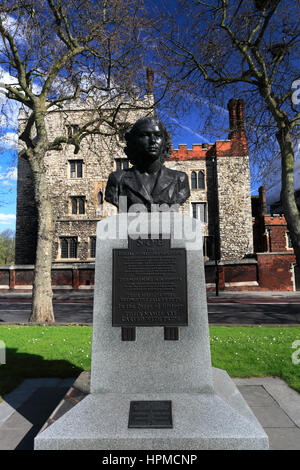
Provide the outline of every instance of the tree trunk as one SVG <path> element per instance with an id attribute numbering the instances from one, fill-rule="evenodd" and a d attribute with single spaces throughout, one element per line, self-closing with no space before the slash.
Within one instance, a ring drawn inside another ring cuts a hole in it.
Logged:
<path id="1" fill-rule="evenodd" d="M 52 246 L 54 234 L 54 229 L 55 223 L 50 199 L 48 191 L 48 184 L 46 178 L 46 173 L 44 165 L 44 155 L 35 155 L 29 159 L 33 173 L 35 188 L 35 198 L 38 214 L 38 223 L 37 246 L 34 276 L 34 280 L 32 302 L 32 312 L 28 322 L 49 323 L 55 321 L 54 317 L 52 301 L 51 273 L 52 255 Z"/>
<path id="2" fill-rule="evenodd" d="M 281 152 L 282 177 L 281 201 L 283 206 L 284 212 L 292 243 L 296 257 L 297 265 L 300 266 L 300 214 L 296 204 L 294 185 L 294 153 L 293 144 L 289 132 L 286 128 L 284 128 L 276 134 L 277 140 L 278 140 Z"/>

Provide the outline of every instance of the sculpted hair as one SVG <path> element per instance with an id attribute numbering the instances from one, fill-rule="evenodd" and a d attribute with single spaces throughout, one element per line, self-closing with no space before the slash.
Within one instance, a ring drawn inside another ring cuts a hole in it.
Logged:
<path id="1" fill-rule="evenodd" d="M 139 156 L 136 152 L 135 147 L 134 137 L 137 129 L 139 125 L 143 122 L 148 121 L 155 122 L 159 127 L 162 133 L 163 137 L 163 145 L 162 152 L 159 158 L 162 164 L 170 155 L 172 151 L 172 143 L 170 134 L 163 123 L 157 119 L 153 117 L 149 116 L 150 117 L 145 117 L 138 120 L 136 122 L 133 126 L 130 131 L 125 134 L 125 138 L 127 146 L 124 149 L 129 161 L 134 165 L 138 163 Z"/>

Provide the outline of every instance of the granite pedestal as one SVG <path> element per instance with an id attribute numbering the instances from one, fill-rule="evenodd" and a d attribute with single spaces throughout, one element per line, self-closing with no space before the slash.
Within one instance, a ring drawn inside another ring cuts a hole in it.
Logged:
<path id="1" fill-rule="evenodd" d="M 211 364 L 201 232 L 201 224 L 195 219 L 172 212 L 170 221 L 157 214 L 121 214 L 99 222 L 97 228 L 97 252 L 95 278 L 91 380 L 91 394 L 35 438 L 35 449 L 104 449 L 108 450 L 125 449 L 173 449 L 177 450 L 200 449 L 268 449 L 267 436 L 226 372 L 212 368 Z M 188 326 L 180 327 L 180 337 L 178 341 L 165 341 L 163 327 L 137 327 L 136 341 L 121 341 L 121 328 L 112 327 L 112 248 L 128 248 L 128 233 L 133 236 L 137 233 L 142 237 L 147 237 L 150 231 L 153 239 L 160 234 L 171 239 L 171 248 L 187 248 Z M 173 427 L 169 429 L 152 429 L 128 428 L 130 402 L 137 400 L 172 400 Z"/>

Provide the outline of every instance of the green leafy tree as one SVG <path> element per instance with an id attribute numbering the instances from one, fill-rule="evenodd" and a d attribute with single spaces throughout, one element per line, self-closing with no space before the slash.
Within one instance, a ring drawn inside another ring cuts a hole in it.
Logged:
<path id="1" fill-rule="evenodd" d="M 15 248 L 15 235 L 14 231 L 13 231 L 9 229 L 6 230 L 1 232 L 0 235 L 0 264 L 6 265 L 10 265 L 14 264 Z"/>

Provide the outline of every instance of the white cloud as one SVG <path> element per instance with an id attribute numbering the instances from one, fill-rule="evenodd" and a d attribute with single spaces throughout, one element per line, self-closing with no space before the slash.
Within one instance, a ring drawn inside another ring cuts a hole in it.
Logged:
<path id="1" fill-rule="evenodd" d="M 7 99 L 3 85 L 8 84 L 15 84 L 17 83 L 16 79 L 7 72 L 0 67 L 0 126 L 4 127 L 8 127 L 12 129 L 18 129 L 18 119 L 19 111 L 21 104 L 15 100 L 11 100 Z"/>
<path id="2" fill-rule="evenodd" d="M 17 43 L 24 42 L 25 38 L 26 23 L 25 23 L 21 17 L 15 19 L 12 15 L 2 14 L 1 17 L 3 25 L 14 38 L 14 39 Z"/>
<path id="3" fill-rule="evenodd" d="M 16 215 L 14 214 L 4 214 L 0 213 L 0 224 L 9 225 L 15 222 L 16 218 Z"/>
<path id="4" fill-rule="evenodd" d="M 175 118 L 171 118 L 171 120 L 177 124 L 179 126 L 201 140 L 201 142 L 204 141 L 205 143 L 209 143 L 209 139 L 208 141 L 207 138 L 195 131 L 191 128 L 181 123 L 176 119 Z"/>
<path id="5" fill-rule="evenodd" d="M 13 132 L 6 132 L 0 139 L 0 145 L 3 147 L 5 147 L 5 150 L 13 149 L 17 149 L 18 143 L 18 134 Z"/>
<path id="6" fill-rule="evenodd" d="M 19 114 L 20 104 L 15 101 L 11 100 L 7 100 L 6 104 L 2 104 L 2 107 L 0 104 L 0 126 L 3 127 L 9 128 L 17 131 L 18 127 L 18 118 Z"/>
<path id="7" fill-rule="evenodd" d="M 228 114 L 228 110 L 225 108 L 215 104 L 211 102 L 207 99 L 202 97 L 193 97 L 193 100 L 201 102 L 203 104 L 210 109 L 212 108 L 219 113 L 225 115 L 227 118 Z"/>
<path id="8" fill-rule="evenodd" d="M 10 167 L 9 169 L 8 167 L 7 175 L 6 175 L 8 180 L 12 180 L 16 181 L 17 179 L 17 167 Z"/>
<path id="9" fill-rule="evenodd" d="M 17 79 L 13 76 L 7 71 L 0 67 L 0 102 L 1 104 L 5 104 L 7 100 L 5 93 L 6 93 L 4 88 L 3 85 L 14 85 L 18 83 Z"/>
<path id="10" fill-rule="evenodd" d="M 18 82 L 16 77 L 12 76 L 9 72 L 5 70 L 1 67 L 0 68 L 0 81 L 5 84 L 15 84 Z"/>
<path id="11" fill-rule="evenodd" d="M 8 167 L 4 173 L 1 173 L 0 171 L 0 180 L 2 180 L 2 183 L 7 184 L 8 181 L 16 181 L 17 179 L 17 167 Z"/>

